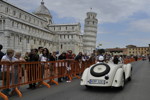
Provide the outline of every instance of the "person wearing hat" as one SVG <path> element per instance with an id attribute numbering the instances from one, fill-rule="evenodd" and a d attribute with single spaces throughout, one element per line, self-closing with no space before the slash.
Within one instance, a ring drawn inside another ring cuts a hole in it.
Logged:
<path id="1" fill-rule="evenodd" d="M 97 63 L 103 63 L 104 61 L 104 57 L 103 56 L 99 56 L 97 60 Z"/>

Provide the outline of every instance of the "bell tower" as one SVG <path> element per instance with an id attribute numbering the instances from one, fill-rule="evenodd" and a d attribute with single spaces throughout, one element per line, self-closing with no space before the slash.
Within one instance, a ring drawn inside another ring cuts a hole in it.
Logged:
<path id="1" fill-rule="evenodd" d="M 96 46 L 96 41 L 97 33 L 97 29 L 98 19 L 96 18 L 97 14 L 98 13 L 92 12 L 87 12 L 87 18 L 85 19 L 84 30 L 83 40 L 84 46 L 84 53 L 90 54 L 94 51 L 92 50 L 95 50 Z"/>

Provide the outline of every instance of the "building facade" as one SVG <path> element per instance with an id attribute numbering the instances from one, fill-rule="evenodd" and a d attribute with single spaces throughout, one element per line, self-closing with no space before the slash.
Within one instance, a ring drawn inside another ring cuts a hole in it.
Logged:
<path id="1" fill-rule="evenodd" d="M 110 48 L 105 50 L 106 52 L 107 53 L 115 55 L 121 55 L 134 56 L 140 56 L 144 55 L 145 56 L 149 54 L 150 54 L 149 50 L 150 52 L 150 45 L 147 47 L 138 47 L 134 45 L 127 45 L 126 48 Z"/>
<path id="2" fill-rule="evenodd" d="M 127 54 L 128 56 L 133 55 L 137 55 L 141 56 L 144 55 L 148 55 L 149 53 L 149 47 L 138 47 L 134 45 L 130 45 L 126 46 L 127 50 Z"/>
<path id="3" fill-rule="evenodd" d="M 127 53 L 126 48 L 108 48 L 110 49 L 105 49 L 105 50 L 107 54 L 116 55 L 127 55 Z"/>
<path id="4" fill-rule="evenodd" d="M 55 51 L 59 51 L 60 53 L 64 51 L 71 50 L 76 54 L 79 52 L 90 53 L 96 48 L 96 44 L 97 24 L 98 22 L 96 18 L 96 13 L 92 12 L 88 12 L 87 14 L 87 18 L 85 20 L 85 32 L 81 34 L 81 27 L 80 23 L 68 24 L 54 24 L 52 18 L 53 18 L 51 14 L 47 8 L 45 6 L 43 1 L 42 1 L 40 6 L 32 13 L 30 13 L 19 8 L 9 3 L 2 0 L 0 2 L 0 42 L 4 47 L 3 51 L 5 51 L 9 48 L 11 48 L 15 50 L 15 51 L 19 51 L 24 53 L 30 51 L 30 49 L 39 47 L 40 46 L 48 48 L 51 52 Z"/>

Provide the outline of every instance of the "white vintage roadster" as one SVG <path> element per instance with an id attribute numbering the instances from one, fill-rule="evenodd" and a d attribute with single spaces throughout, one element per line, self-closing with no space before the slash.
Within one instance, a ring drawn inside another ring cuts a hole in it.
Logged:
<path id="1" fill-rule="evenodd" d="M 125 84 L 125 80 L 126 80 L 130 81 L 131 79 L 132 72 L 132 68 L 131 64 L 115 64 L 111 62 L 112 63 L 97 63 L 93 65 L 92 65 L 88 68 L 85 69 L 82 75 L 80 85 L 83 85 L 87 87 L 87 88 L 96 87 L 118 87 L 122 89 L 123 88 Z"/>

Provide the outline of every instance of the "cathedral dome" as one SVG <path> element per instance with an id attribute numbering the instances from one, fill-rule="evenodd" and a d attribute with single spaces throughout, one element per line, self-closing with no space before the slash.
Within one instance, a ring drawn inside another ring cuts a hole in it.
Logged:
<path id="1" fill-rule="evenodd" d="M 41 5 L 35 10 L 34 14 L 39 15 L 46 15 L 51 17 L 50 11 L 45 7 L 43 0 L 42 0 Z"/>

